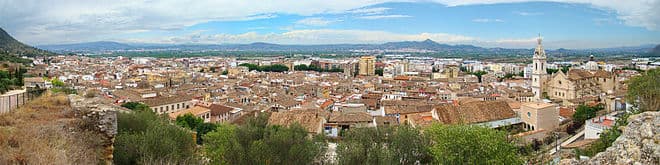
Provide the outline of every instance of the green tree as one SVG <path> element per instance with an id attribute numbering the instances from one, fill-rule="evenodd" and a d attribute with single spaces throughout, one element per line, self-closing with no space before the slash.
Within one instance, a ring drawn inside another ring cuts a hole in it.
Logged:
<path id="1" fill-rule="evenodd" d="M 414 164 L 418 162 L 422 164 L 426 164 L 431 163 L 432 159 L 428 148 L 431 144 L 429 139 L 418 130 L 408 126 L 401 126 L 397 127 L 360 128 L 350 129 L 338 144 L 337 149 L 337 162 L 340 164 Z"/>
<path id="2" fill-rule="evenodd" d="M 561 70 L 564 74 L 568 73 L 568 72 L 570 68 L 570 66 L 562 66 Z"/>
<path id="3" fill-rule="evenodd" d="M 583 125 L 586 120 L 597 116 L 597 112 L 603 109 L 601 105 L 592 107 L 584 105 L 579 105 L 576 109 L 575 113 L 573 115 L 573 119 L 575 124 L 577 122 L 579 126 Z"/>
<path id="4" fill-rule="evenodd" d="M 142 103 L 136 102 L 127 102 L 125 103 L 124 103 L 120 106 L 136 111 L 151 111 L 151 110 L 148 105 Z"/>
<path id="5" fill-rule="evenodd" d="M 478 82 L 481 83 L 482 81 L 482 76 L 488 73 L 485 71 L 478 71 L 476 72 L 471 72 L 470 74 L 474 75 L 478 78 Z"/>
<path id="6" fill-rule="evenodd" d="M 212 131 L 216 130 L 217 126 L 216 124 L 210 123 L 200 123 L 195 130 L 197 133 L 197 140 L 196 138 L 197 144 L 201 144 L 203 143 L 203 139 L 202 137 L 208 133 Z"/>
<path id="7" fill-rule="evenodd" d="M 299 71 L 306 71 L 308 70 L 308 66 L 304 64 L 299 64 L 301 65 L 296 65 L 294 66 L 294 70 Z"/>
<path id="8" fill-rule="evenodd" d="M 134 111 L 131 113 L 119 113 L 117 118 L 118 130 L 114 145 L 115 149 L 113 153 L 114 158 L 113 160 L 115 164 L 199 164 L 198 158 L 195 154 L 196 152 L 195 143 L 193 138 L 191 132 L 174 125 L 171 125 L 167 119 L 157 116 L 154 112 L 148 111 Z"/>
<path id="9" fill-rule="evenodd" d="M 217 127 L 215 131 L 209 133 L 204 136 L 204 140 L 206 155 L 210 160 L 212 164 L 310 164 L 321 157 L 323 155 L 326 143 L 322 139 L 316 138 L 309 138 L 307 131 L 298 124 L 294 124 L 288 127 L 276 126 L 267 125 L 268 117 L 264 115 L 248 119 L 244 125 L 239 126 L 221 125 Z"/>
<path id="10" fill-rule="evenodd" d="M 433 143 L 430 150 L 437 164 L 522 164 L 523 162 L 519 155 L 515 146 L 508 138 L 506 132 L 496 130 L 480 126 L 462 125 L 448 125 L 434 124 L 424 132 L 429 135 Z"/>
<path id="11" fill-rule="evenodd" d="M 228 75 L 228 70 L 224 70 L 224 72 L 223 70 L 221 74 L 224 75 Z"/>
<path id="12" fill-rule="evenodd" d="M 378 68 L 380 69 L 375 69 L 375 74 L 379 76 L 383 76 L 383 69 Z"/>
<path id="13" fill-rule="evenodd" d="M 196 130 L 198 125 L 199 126 L 204 122 L 203 119 L 193 115 L 194 114 L 189 113 L 179 116 L 176 117 L 175 123 L 180 126 L 186 128 L 193 130 Z"/>
<path id="14" fill-rule="evenodd" d="M 655 69 L 649 70 L 643 73 L 639 76 L 632 77 L 628 82 L 628 89 L 626 97 L 627 101 L 634 104 L 640 111 L 656 111 L 660 110 L 660 67 Z"/>
<path id="15" fill-rule="evenodd" d="M 205 142 L 204 146 L 205 156 L 209 158 L 212 164 L 227 164 L 240 162 L 242 161 L 241 154 L 242 156 L 245 152 L 238 142 L 238 137 L 236 131 L 236 126 L 227 124 L 223 124 L 218 126 L 215 131 L 210 132 L 203 137 Z"/>
<path id="16" fill-rule="evenodd" d="M 58 87 L 65 87 L 65 83 L 56 78 L 54 78 L 50 80 L 53 86 Z"/>

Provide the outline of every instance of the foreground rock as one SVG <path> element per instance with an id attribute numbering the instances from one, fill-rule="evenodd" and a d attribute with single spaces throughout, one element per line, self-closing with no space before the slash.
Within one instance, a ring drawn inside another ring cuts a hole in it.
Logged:
<path id="1" fill-rule="evenodd" d="M 628 125 L 622 128 L 622 135 L 613 142 L 612 146 L 606 149 L 606 151 L 599 153 L 587 161 L 579 162 L 575 160 L 562 160 L 560 164 L 592 164 L 596 165 L 617 164 L 638 164 L 642 165 L 651 164 L 660 164 L 660 135 L 658 134 L 660 131 L 660 112 L 646 112 L 631 116 L 628 120 Z"/>

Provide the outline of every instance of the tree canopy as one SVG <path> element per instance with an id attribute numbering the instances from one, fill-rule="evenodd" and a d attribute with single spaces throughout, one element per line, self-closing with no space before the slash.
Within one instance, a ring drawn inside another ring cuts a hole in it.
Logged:
<path id="1" fill-rule="evenodd" d="M 584 124 L 585 120 L 587 120 L 597 116 L 597 112 L 603 109 L 603 107 L 599 105 L 600 106 L 595 106 L 579 105 L 576 109 L 575 113 L 573 115 L 573 120 L 576 122 L 580 123 L 580 125 Z"/>
<path id="2" fill-rule="evenodd" d="M 430 128 L 426 129 L 424 133 L 429 135 L 433 144 L 429 149 L 435 159 L 435 163 L 440 164 L 522 164 L 523 162 L 519 154 L 516 146 L 507 137 L 507 133 L 505 132 L 479 126 L 461 125 L 449 125 L 434 124 Z"/>
<path id="3" fill-rule="evenodd" d="M 22 68 L 14 68 L 14 70 L 10 70 L 4 71 L 6 70 L 0 70 L 0 94 L 4 94 L 6 92 L 10 90 L 22 88 L 24 84 L 23 83 L 23 74 L 28 71 L 27 70 Z"/>
<path id="4" fill-rule="evenodd" d="M 397 127 L 389 127 L 355 128 L 348 131 L 343 139 L 337 144 L 337 162 L 340 164 L 390 164 L 396 162 L 396 164 L 414 164 L 417 162 L 423 164 L 427 164 L 432 162 L 432 157 L 428 149 L 431 144 L 429 139 L 418 130 L 408 126 L 401 126 Z"/>
<path id="5" fill-rule="evenodd" d="M 284 72 L 289 70 L 290 69 L 286 66 L 281 64 L 268 65 L 264 65 L 260 66 L 255 64 L 245 63 L 243 63 L 238 66 L 243 66 L 248 67 L 248 68 L 250 71 L 255 70 L 265 72 Z"/>
<path id="6" fill-rule="evenodd" d="M 628 89 L 626 97 L 627 101 L 634 104 L 639 110 L 644 111 L 656 111 L 660 110 L 660 67 L 655 69 L 649 70 L 643 73 L 639 76 L 632 77 L 628 82 Z"/>
<path id="7" fill-rule="evenodd" d="M 204 122 L 203 119 L 193 115 L 194 114 L 189 113 L 179 116 L 176 117 L 175 123 L 180 126 L 186 128 L 193 130 L 196 130 L 197 126 L 202 124 Z"/>
<path id="8" fill-rule="evenodd" d="M 131 113 L 119 113 L 117 118 L 118 130 L 114 146 L 115 148 L 114 154 L 114 164 L 161 164 L 165 162 L 173 164 L 199 164 L 198 158 L 195 154 L 196 152 L 195 143 L 191 132 L 177 126 L 171 124 L 164 118 L 157 116 L 153 111 L 134 111 Z"/>
<path id="9" fill-rule="evenodd" d="M 204 136 L 204 149 L 212 164 L 311 164 L 315 161 L 319 160 L 324 153 L 326 144 L 323 139 L 317 138 L 311 139 L 305 129 L 298 124 L 294 124 L 288 127 L 267 125 L 268 116 L 264 115 L 248 119 L 246 124 L 240 126 L 228 125 L 219 125 L 215 131 L 210 132 Z"/>
<path id="10" fill-rule="evenodd" d="M 151 111 L 151 110 L 148 105 L 142 103 L 136 102 L 127 102 L 125 103 L 124 103 L 120 106 L 136 111 Z"/>

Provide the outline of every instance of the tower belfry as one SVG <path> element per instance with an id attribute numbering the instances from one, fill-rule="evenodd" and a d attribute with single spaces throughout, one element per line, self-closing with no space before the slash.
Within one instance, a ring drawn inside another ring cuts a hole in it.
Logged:
<path id="1" fill-rule="evenodd" d="M 547 66 L 547 59 L 542 43 L 542 38 L 539 33 L 539 37 L 537 39 L 537 45 L 534 51 L 533 60 L 532 82 L 531 87 L 532 85 L 532 91 L 534 94 L 536 100 L 541 100 L 542 98 L 542 94 L 543 88 L 542 86 L 547 74 L 546 70 Z"/>

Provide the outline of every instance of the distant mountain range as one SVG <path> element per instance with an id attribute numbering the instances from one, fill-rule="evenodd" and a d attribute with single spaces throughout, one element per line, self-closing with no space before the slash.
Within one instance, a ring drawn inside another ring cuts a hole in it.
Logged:
<path id="1" fill-rule="evenodd" d="M 18 41 L 11 36 L 5 31 L 1 28 L 0 29 L 0 54 L 1 54 L 5 56 L 31 56 L 29 57 L 44 55 L 55 55 L 52 53 L 44 50 L 38 49 L 28 45 L 22 43 Z"/>
<path id="2" fill-rule="evenodd" d="M 429 51 L 447 54 L 466 54 L 471 55 L 475 54 L 490 55 L 498 55 L 502 54 L 506 55 L 515 54 L 528 54 L 532 49 L 489 48 L 485 48 L 472 45 L 454 45 L 442 44 L 428 39 L 423 41 L 413 41 L 391 42 L 380 44 L 335 44 L 313 45 L 287 45 L 259 42 L 248 44 L 158 44 L 136 43 L 122 43 L 106 41 L 82 43 L 54 45 L 44 45 L 38 46 L 39 48 L 62 53 L 72 52 L 93 53 L 112 51 L 127 51 L 138 50 L 161 51 L 247 51 L 266 52 L 270 51 L 311 52 L 349 52 L 361 50 L 388 50 L 392 51 L 397 50 L 428 52 Z M 592 53 L 617 54 L 644 54 L 649 53 L 653 49 L 654 45 L 643 45 L 634 47 L 627 47 L 592 49 L 567 49 L 545 50 L 550 54 L 557 54 L 566 55 Z"/>

